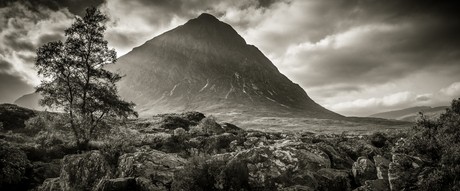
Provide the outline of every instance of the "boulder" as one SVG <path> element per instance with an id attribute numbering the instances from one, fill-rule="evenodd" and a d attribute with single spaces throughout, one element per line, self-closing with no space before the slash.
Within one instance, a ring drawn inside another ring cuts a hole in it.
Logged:
<path id="1" fill-rule="evenodd" d="M 315 147 L 325 152 L 329 157 L 331 161 L 331 167 L 337 169 L 351 169 L 351 168 L 353 164 L 353 160 L 344 152 L 340 152 L 336 150 L 331 146 L 327 144 L 324 142 L 321 142 L 314 144 Z"/>
<path id="2" fill-rule="evenodd" d="M 389 165 L 388 173 L 388 177 L 391 190 L 399 190 L 408 189 L 415 186 L 419 175 L 421 171 L 422 173 L 424 162 L 418 157 L 401 154 L 393 154 L 392 161 Z"/>
<path id="3" fill-rule="evenodd" d="M 307 186 L 299 185 L 294 185 L 296 186 L 292 186 L 281 189 L 281 191 L 314 191 L 316 190 Z"/>
<path id="4" fill-rule="evenodd" d="M 381 179 L 376 179 L 378 180 L 369 180 L 365 181 L 365 185 L 359 187 L 353 190 L 354 191 L 388 191 L 390 190 L 388 186 L 388 185 L 385 180 Z"/>
<path id="5" fill-rule="evenodd" d="M 377 132 L 373 134 L 372 134 L 370 138 L 371 143 L 376 147 L 379 148 L 381 148 L 385 146 L 385 141 L 386 143 L 387 139 L 382 133 L 378 132 Z"/>
<path id="6" fill-rule="evenodd" d="M 124 177 L 126 178 L 107 179 L 105 179 L 100 182 L 95 190 L 100 191 L 117 191 L 132 190 L 136 190 L 136 182 L 135 178 L 131 177 Z"/>
<path id="7" fill-rule="evenodd" d="M 38 191 L 59 191 L 63 190 L 61 186 L 61 182 L 59 177 L 55 178 L 49 178 L 44 181 L 42 185 L 37 188 Z"/>
<path id="8" fill-rule="evenodd" d="M 137 184 L 141 185 L 145 188 L 154 188 L 154 190 L 167 190 L 169 189 L 174 177 L 174 173 L 183 168 L 183 167 L 186 162 L 186 160 L 180 157 L 175 154 L 170 154 L 155 150 L 146 152 L 142 152 L 128 153 L 121 156 L 120 155 L 118 169 L 119 177 L 123 178 L 126 177 L 141 177 L 146 179 L 136 180 Z"/>
<path id="9" fill-rule="evenodd" d="M 63 190 L 90 190 L 94 188 L 102 179 L 109 179 L 113 177 L 112 170 L 110 166 L 106 161 L 103 155 L 98 151 L 91 151 L 83 154 L 71 155 L 67 155 L 63 158 L 60 176 L 61 186 Z"/>
<path id="10" fill-rule="evenodd" d="M 46 179 L 59 177 L 60 173 L 61 165 L 61 161 L 57 159 L 54 160 L 48 163 L 40 162 L 42 161 L 33 162 L 32 165 L 32 169 L 31 184 L 34 185 L 41 185 Z"/>
<path id="11" fill-rule="evenodd" d="M 348 140 L 338 143 L 338 148 L 348 154 L 348 155 L 351 159 L 356 160 L 361 156 L 364 156 L 368 158 L 372 158 L 377 155 L 381 155 L 381 151 L 379 149 L 363 140 L 355 139 L 348 139 Z"/>
<path id="12" fill-rule="evenodd" d="M 317 179 L 320 180 L 319 184 L 321 189 L 319 190 L 338 191 L 347 191 L 351 190 L 352 186 L 351 179 L 351 175 L 349 170 L 340 170 L 327 168 L 323 168 L 318 171 L 317 174 L 322 176 L 326 178 L 327 179 Z"/>
<path id="13" fill-rule="evenodd" d="M 296 185 L 301 185 L 313 188 L 318 188 L 319 184 L 315 177 L 320 177 L 314 173 L 323 168 L 330 168 L 331 163 L 327 154 L 320 150 L 302 143 L 288 142 L 270 146 L 264 146 L 256 147 L 236 153 L 230 161 L 235 160 L 245 161 L 248 167 L 249 179 L 249 184 L 252 189 L 279 189 Z"/>
<path id="14" fill-rule="evenodd" d="M 353 176 L 355 180 L 355 182 L 358 186 L 365 185 L 365 181 L 368 180 L 373 180 L 377 179 L 377 172 L 374 164 L 372 161 L 365 157 L 359 157 L 357 161 L 353 164 L 352 169 Z"/>
<path id="15" fill-rule="evenodd" d="M 383 180 L 388 184 L 388 172 L 390 161 L 387 159 L 379 155 L 375 156 L 374 157 L 374 162 L 376 167 L 377 175 L 378 179 L 382 179 Z"/>

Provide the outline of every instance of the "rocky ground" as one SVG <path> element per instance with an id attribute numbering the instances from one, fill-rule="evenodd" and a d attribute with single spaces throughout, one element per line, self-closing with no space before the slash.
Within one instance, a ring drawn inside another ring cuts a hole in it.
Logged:
<path id="1" fill-rule="evenodd" d="M 345 134 L 320 134 L 304 132 L 267 132 L 252 130 L 245 130 L 228 123 L 217 123 L 215 118 L 196 113 L 172 114 L 130 121 L 124 125 L 111 130 L 107 138 L 101 138 L 92 142 L 89 151 L 78 151 L 67 148 L 66 141 L 50 135 L 46 140 L 48 145 L 44 156 L 37 154 L 39 145 L 29 145 L 26 138 L 22 144 L 11 138 L 17 135 L 10 132 L 0 136 L 2 145 L 2 160 L 16 160 L 24 163 L 2 164 L 4 169 L 10 168 L 8 172 L 3 171 L 0 177 L 3 181 L 0 188 L 7 188 L 33 190 L 188 190 L 370 190 L 403 190 L 417 184 L 421 177 L 429 171 L 428 162 L 416 157 L 393 152 L 395 147 L 404 143 L 405 133 L 375 133 L 371 135 Z M 8 179 L 12 171 L 17 178 Z M 9 157 L 8 153 L 17 153 Z M 34 137 L 35 142 L 41 139 Z"/>

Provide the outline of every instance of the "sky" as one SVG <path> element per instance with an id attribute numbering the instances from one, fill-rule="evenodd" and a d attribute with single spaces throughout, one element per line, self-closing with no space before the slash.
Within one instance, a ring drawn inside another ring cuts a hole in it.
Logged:
<path id="1" fill-rule="evenodd" d="M 247 42 L 259 48 L 283 74 L 302 87 L 314 101 L 331 110 L 347 116 L 367 116 L 376 113 L 416 106 L 436 106 L 449 105 L 452 100 L 460 97 L 460 8 L 454 1 L 412 0 L 236 0 L 229 1 L 217 0 L 61 0 L 0 0 L 0 103 L 12 103 L 21 96 L 33 92 L 40 81 L 34 68 L 35 50 L 45 43 L 58 40 L 65 41 L 64 30 L 72 24 L 76 16 L 84 16 L 86 7 L 96 6 L 108 17 L 105 37 L 110 48 L 115 48 L 120 57 L 146 41 L 206 12 L 231 25 Z"/>

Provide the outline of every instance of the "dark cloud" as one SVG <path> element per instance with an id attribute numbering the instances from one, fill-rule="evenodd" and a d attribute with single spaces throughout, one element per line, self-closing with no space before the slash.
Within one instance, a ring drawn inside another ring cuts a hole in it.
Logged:
<path id="1" fill-rule="evenodd" d="M 32 10 L 36 12 L 39 12 L 38 8 L 41 6 L 48 8 L 54 11 L 58 11 L 59 9 L 66 8 L 72 13 L 76 15 L 83 16 L 87 13 L 86 12 L 85 9 L 91 6 L 98 6 L 105 2 L 105 0 L 18 0 L 3 0 L 1 1 L 0 2 L 0 8 L 6 7 L 10 5 L 12 3 L 19 2 L 26 5 L 30 5 L 28 7 Z"/>
<path id="2" fill-rule="evenodd" d="M 4 72 L 3 71 L 11 70 L 12 69 L 11 64 L 4 60 L 0 59 L 0 103 L 12 103 L 18 98 L 22 95 L 33 92 L 33 86 L 30 85 L 23 81 L 21 77 Z"/>

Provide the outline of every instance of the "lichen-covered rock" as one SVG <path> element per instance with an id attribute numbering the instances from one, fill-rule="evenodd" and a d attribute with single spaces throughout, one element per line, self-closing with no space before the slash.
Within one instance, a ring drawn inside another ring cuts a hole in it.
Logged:
<path id="1" fill-rule="evenodd" d="M 372 158 L 377 155 L 381 155 L 381 151 L 379 149 L 363 140 L 355 139 L 349 139 L 349 140 L 338 143 L 338 148 L 344 151 L 344 152 L 348 154 L 351 159 L 356 160 L 361 156 L 364 156 L 368 158 Z"/>
<path id="2" fill-rule="evenodd" d="M 63 190 L 61 186 L 61 182 L 59 177 L 55 178 L 49 178 L 44 181 L 42 185 L 37 188 L 38 191 L 59 191 Z"/>
<path id="3" fill-rule="evenodd" d="M 100 180 L 105 179 L 109 179 L 113 177 L 112 171 L 109 164 L 106 161 L 103 155 L 98 151 L 91 151 L 84 154 L 72 155 L 68 155 L 63 158 L 60 176 L 61 186 L 63 190 L 91 190 L 98 184 Z"/>
<path id="4" fill-rule="evenodd" d="M 153 190 L 167 190 L 170 186 L 173 180 L 174 174 L 177 171 L 183 168 L 183 166 L 186 162 L 186 160 L 180 157 L 175 154 L 170 154 L 155 150 L 151 150 L 153 151 L 143 152 L 129 153 L 122 155 L 119 159 L 118 171 L 120 177 L 142 177 L 149 181 L 142 180 L 138 180 L 146 187 L 156 188 Z"/>
<path id="5" fill-rule="evenodd" d="M 262 137 L 247 137 L 246 141 L 244 143 L 245 148 L 248 149 L 255 147 L 263 146 L 267 146 L 267 140 L 265 136 L 260 136 Z"/>
<path id="6" fill-rule="evenodd" d="M 95 190 L 98 191 L 117 191 L 132 190 L 136 190 L 136 181 L 134 177 L 124 177 L 126 178 L 107 179 L 105 179 L 100 182 Z"/>
<path id="7" fill-rule="evenodd" d="M 336 150 L 331 146 L 323 142 L 320 142 L 313 145 L 314 146 L 323 151 L 328 155 L 331 160 L 331 167 L 337 169 L 351 169 L 352 166 L 354 161 L 345 153 L 344 152 L 340 152 Z"/>
<path id="8" fill-rule="evenodd" d="M 374 157 L 374 162 L 376 167 L 377 175 L 378 179 L 382 179 L 383 180 L 387 183 L 388 183 L 388 172 L 390 161 L 387 159 L 379 155 L 375 156 Z"/>
<path id="9" fill-rule="evenodd" d="M 314 191 L 316 190 L 312 188 L 307 186 L 299 185 L 294 185 L 296 186 L 292 186 L 281 189 L 281 191 Z"/>
<path id="10" fill-rule="evenodd" d="M 390 185 L 391 190 L 402 190 L 408 188 L 414 187 L 414 186 L 418 179 L 418 176 L 423 169 L 422 167 L 424 163 L 419 157 L 410 156 L 402 154 L 394 154 L 392 158 L 392 162 L 389 164 L 388 177 Z"/>
<path id="11" fill-rule="evenodd" d="M 331 163 L 326 153 L 318 149 L 299 142 L 290 142 L 288 141 L 280 144 L 269 146 L 261 146 L 246 150 L 236 153 L 230 161 L 235 160 L 244 160 L 247 164 L 249 176 L 249 184 L 252 189 L 279 189 L 296 185 L 302 185 L 314 188 L 318 188 L 318 183 L 315 172 L 323 168 L 330 168 Z"/>
<path id="12" fill-rule="evenodd" d="M 374 164 L 372 161 L 365 157 L 359 157 L 357 161 L 353 164 L 352 171 L 355 181 L 355 183 L 359 186 L 364 185 L 366 180 L 373 180 L 377 179 L 377 172 Z"/>
<path id="13" fill-rule="evenodd" d="M 320 191 L 321 190 L 336 191 L 347 191 L 351 190 L 352 186 L 351 181 L 351 175 L 349 170 L 340 170 L 327 168 L 323 168 L 318 171 L 317 174 L 322 176 L 326 178 L 327 179 L 317 179 L 320 180 L 319 184 L 321 187 Z"/>
<path id="14" fill-rule="evenodd" d="M 390 190 L 388 184 L 384 181 L 386 180 L 378 179 L 376 180 L 367 180 L 364 185 L 353 190 L 354 191 L 388 191 Z"/>

